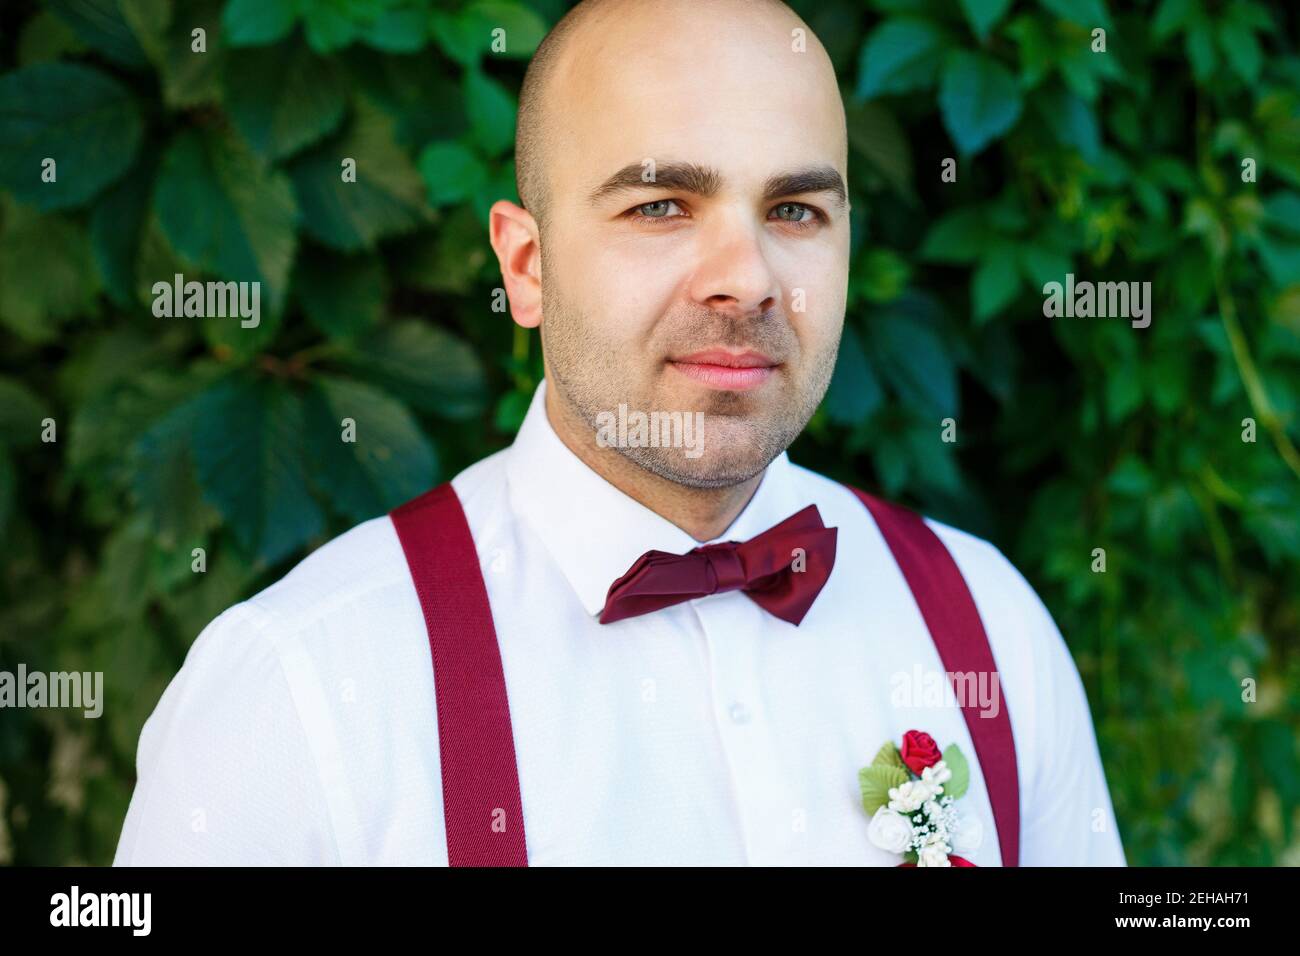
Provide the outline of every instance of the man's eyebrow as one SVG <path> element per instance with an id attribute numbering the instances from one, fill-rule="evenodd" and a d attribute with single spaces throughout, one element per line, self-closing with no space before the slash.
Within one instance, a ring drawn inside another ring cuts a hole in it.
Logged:
<path id="1" fill-rule="evenodd" d="M 840 208 L 844 208 L 847 202 L 846 189 L 842 178 L 836 169 L 828 165 L 804 168 L 772 176 L 765 182 L 764 199 L 771 201 L 785 196 L 809 193 L 828 192 L 832 194 Z"/>
<path id="2" fill-rule="evenodd" d="M 651 181 L 642 177 L 647 167 L 642 163 L 630 163 L 612 175 L 590 193 L 589 202 L 595 206 L 609 196 L 621 192 L 652 187 L 678 191 L 706 198 L 716 195 L 722 187 L 723 177 L 716 169 L 693 163 L 672 162 L 656 165 Z M 769 201 L 791 195 L 820 192 L 830 192 L 842 209 L 846 204 L 846 189 L 842 178 L 834 168 L 828 165 L 802 168 L 771 176 L 765 181 L 763 199 Z"/>
<path id="3" fill-rule="evenodd" d="M 722 178 L 717 170 L 697 164 L 677 162 L 659 164 L 649 167 L 643 163 L 631 163 L 614 173 L 590 194 L 589 200 L 594 206 L 610 195 L 629 190 L 654 187 L 681 191 L 704 197 L 715 195 L 721 188 Z M 642 174 L 648 169 L 653 170 L 653 178 L 645 179 Z"/>

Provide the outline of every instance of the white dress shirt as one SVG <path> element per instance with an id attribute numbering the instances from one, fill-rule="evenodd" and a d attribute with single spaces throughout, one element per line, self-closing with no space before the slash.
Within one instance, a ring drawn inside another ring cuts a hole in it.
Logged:
<path id="1" fill-rule="evenodd" d="M 647 549 L 684 553 L 699 543 L 595 474 L 558 439 L 545 415 L 542 383 L 513 445 L 468 468 L 452 479 L 473 533 L 497 631 L 516 748 L 528 858 L 531 865 L 895 865 L 902 859 L 871 844 L 857 776 L 884 744 L 915 728 L 961 748 L 971 765 L 970 789 L 955 807 L 983 824 L 983 843 L 961 854 L 979 866 L 1000 866 L 998 838 L 979 762 L 959 707 L 921 694 L 925 681 L 944 680 L 942 663 L 905 581 L 867 510 L 844 486 L 777 457 L 749 503 L 719 540 L 747 540 L 812 502 L 839 532 L 834 572 L 799 627 L 766 613 L 740 591 L 717 594 L 609 625 L 597 622 L 609 586 Z M 363 523 L 318 549 L 273 586 L 224 612 L 201 633 L 141 732 L 136 785 L 114 864 L 447 864 L 434 676 L 424 617 L 393 524 L 386 515 Z M 989 543 L 932 521 L 972 590 L 1000 671 L 1000 705 L 1009 708 L 1018 759 L 1022 865 L 1124 865 L 1124 858 L 1083 688 L 1070 655 L 1045 607 L 1015 568 Z"/>

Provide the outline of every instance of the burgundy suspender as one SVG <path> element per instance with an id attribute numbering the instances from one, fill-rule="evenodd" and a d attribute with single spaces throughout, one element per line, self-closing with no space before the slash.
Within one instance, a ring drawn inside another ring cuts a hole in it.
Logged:
<path id="1" fill-rule="evenodd" d="M 451 485 L 447 482 L 394 510 L 391 515 L 415 584 L 426 623 L 433 662 L 449 863 L 453 866 L 528 866 L 527 853 L 512 727 L 498 643 L 476 549 L 463 510 Z M 865 505 L 879 527 L 914 596 L 948 673 L 996 672 L 996 666 L 974 600 L 948 550 L 918 514 L 850 488 Z M 1005 702 L 994 718 L 980 718 L 978 704 L 962 702 L 963 712 L 983 773 L 995 820 L 1004 866 L 1018 866 L 1019 848 L 1018 778 L 1014 744 Z"/>
<path id="2" fill-rule="evenodd" d="M 957 684 L 959 673 L 996 673 L 996 664 L 974 600 L 951 554 L 921 516 L 907 509 L 851 488 L 871 512 L 915 599 L 945 667 Z M 1020 829 L 1017 761 L 1005 699 L 994 717 L 981 717 L 978 702 L 960 701 L 990 799 L 1004 866 L 1018 866 Z"/>
<path id="3" fill-rule="evenodd" d="M 445 483 L 395 509 L 391 515 L 417 590 L 428 633 L 434 673 L 447 845 L 450 866 L 527 866 L 527 852 L 509 707 L 496 632 L 475 546 L 462 507 L 450 483 Z"/>

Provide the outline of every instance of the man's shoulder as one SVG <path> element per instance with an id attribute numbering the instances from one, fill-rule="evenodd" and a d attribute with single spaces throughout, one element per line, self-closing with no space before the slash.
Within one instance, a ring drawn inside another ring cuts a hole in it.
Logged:
<path id="1" fill-rule="evenodd" d="M 384 514 L 363 522 L 324 543 L 302 559 L 283 576 L 244 603 L 260 613 L 297 626 L 378 601 L 390 601 L 393 587 L 409 588 L 410 575 L 402 545 L 390 515 Z M 474 463 L 456 475 L 450 481 L 466 513 L 491 511 L 500 494 L 502 456 L 498 453 Z"/>
<path id="2" fill-rule="evenodd" d="M 260 614 L 298 625 L 337 614 L 342 607 L 372 600 L 395 585 L 405 583 L 408 573 L 402 549 L 391 518 L 386 514 L 360 523 L 317 548 L 276 581 L 244 602 Z"/>

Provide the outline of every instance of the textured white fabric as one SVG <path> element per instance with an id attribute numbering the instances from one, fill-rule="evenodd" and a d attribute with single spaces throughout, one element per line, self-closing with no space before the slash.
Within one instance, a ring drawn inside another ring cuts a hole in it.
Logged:
<path id="1" fill-rule="evenodd" d="M 607 626 L 595 620 L 609 586 L 646 549 L 685 552 L 697 542 L 601 479 L 563 445 L 545 418 L 542 383 L 513 446 L 470 467 L 453 479 L 473 533 L 497 628 L 513 724 L 530 864 L 896 865 L 898 858 L 870 844 L 857 775 L 883 744 L 914 728 L 960 746 L 972 764 L 971 788 L 956 806 L 983 823 L 983 845 L 963 855 L 980 866 L 1000 866 L 998 842 L 982 774 L 960 709 L 919 699 L 899 700 L 908 680 L 942 675 L 942 664 L 901 574 L 866 509 L 843 486 L 778 457 L 723 540 L 750 538 L 812 502 L 839 533 L 834 573 L 798 628 L 764 612 L 740 592 L 715 595 Z M 424 620 L 392 522 L 381 516 L 320 547 L 276 584 L 219 616 L 200 635 L 141 733 L 135 789 L 115 864 L 446 864 L 434 682 Z M 1008 707 L 1019 757 L 1023 865 L 1124 865 L 1124 859 L 1082 685 L 1059 631 L 1029 585 L 992 545 L 932 521 L 971 587 L 1000 670 L 1000 705 Z"/>

